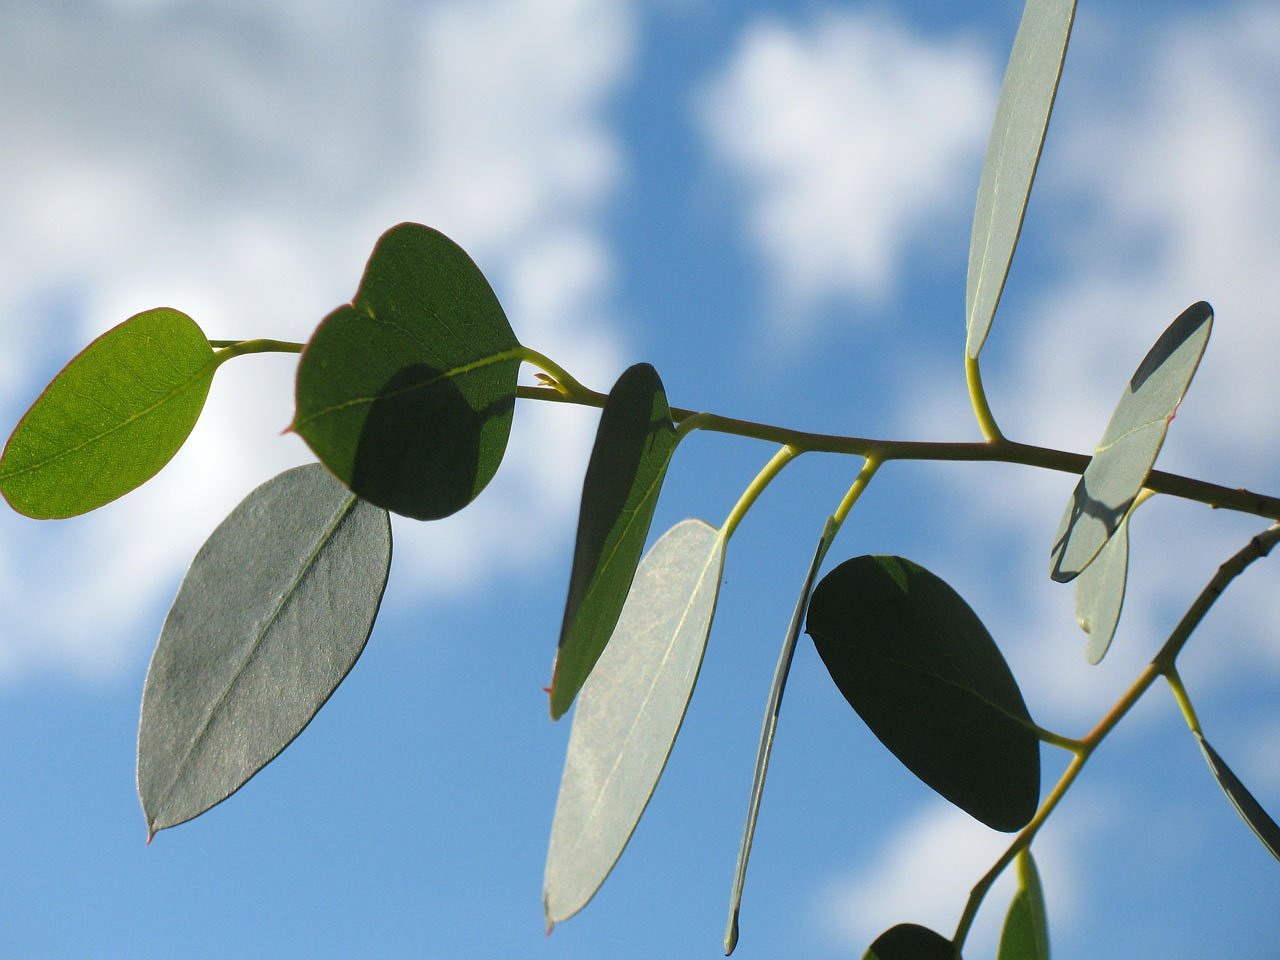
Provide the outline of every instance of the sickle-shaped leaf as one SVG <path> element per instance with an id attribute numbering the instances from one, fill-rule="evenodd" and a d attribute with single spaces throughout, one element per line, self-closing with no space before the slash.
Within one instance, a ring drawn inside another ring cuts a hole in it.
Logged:
<path id="1" fill-rule="evenodd" d="M 1029 850 L 1024 848 L 1017 857 L 1019 888 L 1009 908 L 1002 931 L 997 960 L 1050 960 L 1046 907 L 1039 875 Z"/>
<path id="2" fill-rule="evenodd" d="M 551 687 L 550 708 L 554 720 L 565 714 L 612 635 L 639 562 L 665 473 L 676 444 L 676 435 L 662 382 L 652 366 L 641 363 L 628 368 L 615 383 L 603 410 L 584 481 L 576 543 L 564 616 Z"/>
<path id="3" fill-rule="evenodd" d="M 1003 81 L 980 181 L 971 238 L 966 295 L 968 357 L 976 358 L 983 347 L 1000 300 L 1021 229 L 1051 113 L 1074 18 L 1076 0 L 1027 0 Z"/>
<path id="4" fill-rule="evenodd" d="M 160 471 L 184 443 L 201 413 L 217 363 L 208 339 L 191 318 L 175 309 L 159 308 L 139 313 L 100 336 L 68 363 L 31 406 L 13 432 L 0 459 L 0 491 L 17 512 L 40 519 L 69 517 L 91 511 L 133 490 Z"/>
<path id="5" fill-rule="evenodd" d="M 1130 511 L 1120 523 L 1115 533 L 1076 580 L 1075 608 L 1078 624 L 1089 636 L 1086 648 L 1086 658 L 1090 664 L 1098 664 L 1107 652 L 1115 633 L 1122 610 L 1126 591 L 1129 553 L 1129 533 Z"/>
<path id="6" fill-rule="evenodd" d="M 327 467 L 354 492 L 374 504 L 416 519 L 438 519 L 468 505 L 493 477 L 504 454 L 512 420 L 521 349 L 497 299 L 480 270 L 460 247 L 430 227 L 406 223 L 388 230 L 375 246 L 353 304 L 336 309 L 321 323 L 304 350 L 297 373 L 295 429 Z"/>
<path id="7" fill-rule="evenodd" d="M 1280 859 L 1280 828 L 1199 731 L 1195 733 L 1197 740 L 1213 774 L 1225 794 L 1241 817 L 1273 857 Z"/>
<path id="8" fill-rule="evenodd" d="M 321 465 L 313 464 L 284 472 L 255 490 L 219 525 L 196 556 L 167 617 L 145 682 L 138 742 L 138 787 L 150 834 L 194 818 L 233 793 L 280 752 L 304 729 L 359 658 L 372 628 L 386 582 L 391 552 L 390 524 L 386 512 L 352 496 Z"/>
<path id="9" fill-rule="evenodd" d="M 583 687 L 575 714 L 553 823 L 544 879 L 544 908 L 549 924 L 561 922 L 581 910 L 604 882 L 628 842 L 658 782 L 681 725 L 701 664 L 719 590 L 725 544 L 718 531 L 698 519 L 680 522 L 656 542 L 640 565 L 611 640 Z"/>
<path id="10" fill-rule="evenodd" d="M 879 936 L 863 956 L 862 960 L 960 960 L 959 952 L 950 940 L 927 928 L 914 924 L 898 924 Z"/>
<path id="11" fill-rule="evenodd" d="M 975 613 L 949 585 L 923 568 L 898 556 L 863 556 L 849 560 L 827 574 L 815 590 L 809 608 L 807 628 L 837 687 L 874 733 L 903 764 L 937 792 L 995 830 L 1018 831 L 1032 818 L 1038 802 L 1040 779 L 1039 741 L 1016 681 L 990 635 Z"/>
<path id="12" fill-rule="evenodd" d="M 1068 582 L 1087 567 L 1124 519 L 1150 473 L 1171 422 L 1203 355 L 1212 327 L 1212 308 L 1202 300 L 1186 309 L 1161 335 L 1136 371 L 1114 411 L 1107 428 L 1063 513 L 1052 550 L 1050 576 L 1057 582 Z"/>
<path id="13" fill-rule="evenodd" d="M 759 740 L 747 812 L 732 883 L 728 917 L 723 942 L 726 957 L 733 953 L 739 938 L 739 915 L 746 874 L 780 711 L 780 707 L 797 641 L 817 575 L 838 525 L 830 518 L 817 544 L 781 648 L 768 694 Z"/>

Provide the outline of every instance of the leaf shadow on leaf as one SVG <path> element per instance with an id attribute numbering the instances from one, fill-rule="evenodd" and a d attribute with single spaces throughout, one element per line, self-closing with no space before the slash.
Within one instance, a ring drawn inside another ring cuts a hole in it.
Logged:
<path id="1" fill-rule="evenodd" d="M 474 409 L 453 381 L 428 363 L 412 363 L 398 370 L 380 389 L 359 432 L 351 480 L 352 491 L 374 503 L 416 504 L 415 519 L 439 519 L 460 510 L 473 499 L 481 469 L 481 440 L 486 421 L 511 414 L 515 397 L 505 397 L 481 410 Z"/>
<path id="2" fill-rule="evenodd" d="M 1059 538 L 1054 542 L 1051 554 L 1052 558 L 1051 579 L 1057 582 L 1066 582 L 1077 576 L 1080 571 L 1066 569 L 1063 565 L 1067 557 L 1067 544 L 1082 519 L 1089 518 L 1100 522 L 1105 529 L 1105 540 L 1109 540 L 1119 527 L 1136 498 L 1136 494 L 1117 506 L 1113 507 L 1090 495 L 1088 478 L 1082 478 L 1073 491 L 1071 510 L 1068 520 Z"/>

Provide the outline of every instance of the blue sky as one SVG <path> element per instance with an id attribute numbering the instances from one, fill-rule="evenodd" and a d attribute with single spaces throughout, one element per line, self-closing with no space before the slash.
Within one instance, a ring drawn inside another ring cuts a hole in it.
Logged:
<path id="1" fill-rule="evenodd" d="M 796 4 L 600 0 L 322 3 L 179 0 L 12 0 L 1 9 L 0 412 L 12 424 L 46 380 L 93 336 L 141 309 L 168 304 L 191 313 L 211 336 L 303 339 L 327 311 L 350 297 L 377 234 L 402 219 L 432 223 L 462 243 L 490 277 L 520 337 L 599 389 L 637 359 L 655 363 L 675 404 L 824 431 L 928 439 L 976 439 L 960 364 L 969 219 L 999 78 L 1021 7 L 1017 2 Z M 662 785 L 615 873 L 586 911 L 543 938 L 541 869 L 569 724 L 548 721 L 545 702 L 593 413 L 522 403 L 501 474 L 473 507 L 446 522 L 396 525 L 396 556 L 382 614 L 363 659 L 305 734 L 236 797 L 148 846 L 132 780 L 137 707 L 150 649 L 188 560 L 215 525 L 252 487 L 308 455 L 282 428 L 291 420 L 291 358 L 253 355 L 224 366 L 189 446 L 148 486 L 89 517 L 48 524 L 0 515 L 0 718 L 6 789 L 0 793 L 0 955 L 19 957 L 716 957 L 766 685 L 814 540 L 857 468 L 842 458 L 802 457 L 765 496 L 733 539 L 703 675 Z M 1163 468 L 1275 493 L 1280 220 L 1280 17 L 1268 3 L 1083 3 L 1024 240 L 983 362 L 993 406 L 1009 436 L 1082 451 L 1092 447 L 1133 367 L 1173 316 L 1202 297 L 1218 312 L 1213 341 L 1160 460 Z M 1157 499 L 1135 521 L 1131 595 L 1115 648 L 1101 667 L 1087 667 L 1068 589 L 1048 583 L 1045 557 L 1071 478 L 997 466 L 892 464 L 846 524 L 828 563 L 866 552 L 903 553 L 949 580 L 1000 641 L 1040 724 L 1082 734 L 1130 682 L 1203 582 L 1262 522 Z M 1005 844 L 903 772 L 849 711 L 806 640 L 793 669 L 746 892 L 739 957 L 850 957 L 899 920 L 952 929 L 969 889 Z M 1100 751 L 1036 844 L 1057 956 L 1269 957 L 1279 934 L 1280 871 L 1221 798 L 1169 697 L 1156 689 Z M 1280 810 L 1276 572 L 1263 563 L 1237 583 L 1184 655 L 1184 674 L 1211 740 L 1267 806 Z M 693 515 L 717 524 L 772 450 L 748 441 L 702 435 L 680 447 L 654 531 Z M 996 888 L 965 954 L 989 957 L 1010 891 Z M 1063 765 L 1046 747 L 1046 778 Z"/>

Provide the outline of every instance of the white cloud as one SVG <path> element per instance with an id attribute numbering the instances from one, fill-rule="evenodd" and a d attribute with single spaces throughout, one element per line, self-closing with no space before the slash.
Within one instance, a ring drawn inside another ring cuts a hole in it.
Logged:
<path id="1" fill-rule="evenodd" d="M 831 880 L 820 906 L 823 922 L 829 933 L 858 955 L 882 932 L 899 923 L 918 923 L 949 937 L 953 932 L 973 886 L 1008 847 L 1011 837 L 990 830 L 955 807 L 938 800 L 901 822 L 857 874 Z M 1056 839 L 1067 831 L 1055 829 L 1054 834 L 1037 839 L 1032 849 L 1043 884 L 1051 924 L 1062 930 L 1074 921 L 1077 867 L 1074 852 Z M 966 942 L 965 954 L 971 956 L 992 956 L 1006 910 L 1016 888 L 1015 871 L 1012 866 L 1003 873 L 985 899 L 976 924 Z M 1072 845 L 1083 845 L 1090 818 L 1077 814 L 1072 817 Z"/>
<path id="2" fill-rule="evenodd" d="M 981 49 L 965 38 L 932 39 L 878 13 L 856 11 L 826 14 L 799 28 L 766 18 L 747 28 L 729 64 L 710 82 L 700 101 L 702 125 L 719 163 L 744 186 L 750 235 L 775 287 L 780 312 L 802 315 L 826 299 L 847 295 L 876 302 L 893 293 L 908 244 L 927 238 L 930 227 L 969 209 L 966 194 L 987 137 L 998 82 L 994 66 Z"/>
<path id="3" fill-rule="evenodd" d="M 602 235 L 601 214 L 621 175 L 620 147 L 606 117 L 607 102 L 629 70 L 634 41 L 631 5 L 597 0 L 493 0 L 408 4 L 379 0 L 370 4 L 83 0 L 73 4 L 9 3 L 0 16 L 0 55 L 23 84 L 0 91 L 0 117 L 8 145 L 0 159 L 7 200 L 0 232 L 0 407 L 11 424 L 56 367 L 98 333 L 141 309 L 166 303 L 189 311 L 213 338 L 263 336 L 301 341 L 332 307 L 350 298 L 377 233 L 405 218 L 431 223 L 462 242 L 493 282 L 522 341 L 554 357 L 582 378 L 598 383 L 618 370 L 616 334 L 609 324 L 613 257 Z M 147 488 L 89 517 L 43 525 L 4 515 L 0 595 L 10 620 L 0 644 L 0 678 L 39 668 L 109 671 L 148 640 L 143 615 L 171 594 L 187 560 L 223 514 L 274 471 L 311 458 L 297 438 L 278 435 L 292 417 L 292 373 L 288 357 L 239 358 L 219 371 L 205 416 L 184 451 Z M 448 591 L 537 561 L 519 545 L 561 538 L 571 527 L 578 483 L 561 472 L 584 460 L 591 430 L 583 418 L 549 419 L 521 406 L 508 462 L 474 508 L 442 524 L 398 524 L 397 558 L 428 591 Z"/>

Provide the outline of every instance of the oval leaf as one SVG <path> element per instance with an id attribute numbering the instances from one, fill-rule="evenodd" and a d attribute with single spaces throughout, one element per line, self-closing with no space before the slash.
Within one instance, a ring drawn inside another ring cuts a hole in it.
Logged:
<path id="1" fill-rule="evenodd" d="M 937 792 L 995 830 L 1015 831 L 1030 821 L 1038 802 L 1040 775 L 1039 742 L 1016 681 L 988 631 L 962 598 L 941 579 L 910 561 L 894 556 L 863 556 L 847 561 L 829 573 L 814 590 L 806 626 L 835 684 L 877 737 L 914 773 Z"/>
<path id="2" fill-rule="evenodd" d="M 1029 850 L 1023 849 L 1017 857 L 1019 887 L 1006 916 L 1000 942 L 997 960 L 1050 960 L 1046 907 L 1039 875 Z"/>
<path id="3" fill-rule="evenodd" d="M 640 565 L 611 640 L 584 686 L 575 712 L 550 840 L 544 882 L 543 907 L 550 925 L 566 919 L 583 908 L 604 882 L 628 842 L 658 782 L 681 725 L 700 669 L 718 595 L 725 545 L 717 530 L 701 521 L 689 519 L 673 527 L 654 545 Z"/>
<path id="4" fill-rule="evenodd" d="M 38 519 L 63 518 L 89 512 L 135 489 L 162 469 L 183 445 L 201 413 L 217 363 L 209 342 L 194 320 L 175 309 L 159 308 L 139 313 L 100 336 L 81 352 L 49 384 L 17 425 L 0 459 L 0 491 L 16 511 Z"/>
<path id="5" fill-rule="evenodd" d="M 1150 473 L 1174 415 L 1196 371 L 1211 332 L 1213 315 L 1210 305 L 1202 301 L 1190 306 L 1166 329 L 1139 366 L 1114 411 L 1106 431 L 1063 513 L 1052 550 L 1050 576 L 1057 582 L 1068 582 L 1085 569 L 1120 525 Z"/>
<path id="6" fill-rule="evenodd" d="M 353 304 L 336 309 L 320 324 L 302 354 L 297 375 L 295 429 L 330 470 L 361 498 L 411 518 L 436 519 L 452 514 L 472 501 L 489 482 L 501 462 L 510 432 L 521 351 L 500 304 L 480 270 L 460 247 L 435 230 L 416 224 L 402 224 L 386 232 L 375 246 Z"/>
<path id="7" fill-rule="evenodd" d="M 665 473 L 676 444 L 676 435 L 662 382 L 650 364 L 636 364 L 623 373 L 606 399 L 584 481 L 576 543 L 564 616 L 551 687 L 550 714 L 557 719 L 566 712 L 591 671 L 614 630 L 641 556 Z"/>
<path id="8" fill-rule="evenodd" d="M 1121 522 L 1113 535 L 1076 581 L 1075 606 L 1077 620 L 1080 626 L 1089 636 L 1086 648 L 1086 657 L 1090 664 L 1098 664 L 1106 654 L 1114 636 L 1122 610 L 1126 591 L 1129 553 L 1129 513 Z"/>
<path id="9" fill-rule="evenodd" d="M 829 519 L 815 550 L 782 645 L 768 694 L 759 740 L 746 816 L 731 888 L 729 911 L 723 942 L 726 957 L 734 952 L 739 938 L 739 915 L 746 874 L 780 711 L 780 707 L 796 645 L 818 571 L 838 526 L 833 519 Z"/>
<path id="10" fill-rule="evenodd" d="M 286 471 L 252 492 L 216 529 L 197 554 L 166 619 L 145 683 L 138 741 L 138 788 L 150 833 L 193 819 L 234 792 L 300 734 L 347 674 L 366 645 L 385 587 L 391 552 L 390 524 L 386 512 L 353 497 L 318 463 Z"/>
<path id="11" fill-rule="evenodd" d="M 1057 90 L 1074 17 L 1076 0 L 1027 0 L 1001 88 L 980 182 L 971 238 L 966 295 L 968 357 L 976 358 L 984 345 L 1005 284 L 1019 236 Z"/>
<path id="12" fill-rule="evenodd" d="M 1197 740 L 1215 778 L 1238 813 L 1273 857 L 1280 859 L 1280 828 L 1203 736 L 1196 731 Z"/>
<path id="13" fill-rule="evenodd" d="M 959 960 L 960 954 L 950 940 L 927 928 L 914 924 L 899 924 L 879 936 L 863 956 L 863 960 Z"/>

